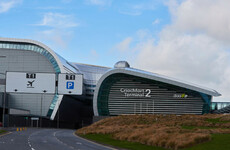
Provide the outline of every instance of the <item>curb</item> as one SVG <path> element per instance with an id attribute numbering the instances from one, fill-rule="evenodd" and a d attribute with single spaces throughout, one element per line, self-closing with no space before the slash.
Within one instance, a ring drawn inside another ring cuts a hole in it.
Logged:
<path id="1" fill-rule="evenodd" d="M 75 132 L 73 132 L 73 135 L 81 139 L 93 144 L 107 148 L 113 150 L 118 150 L 118 149 L 107 146 L 101 144 L 87 139 L 81 137 L 75 134 Z"/>
<path id="2" fill-rule="evenodd" d="M 13 133 L 11 132 L 7 132 L 3 134 L 0 134 L 0 137 Z"/>

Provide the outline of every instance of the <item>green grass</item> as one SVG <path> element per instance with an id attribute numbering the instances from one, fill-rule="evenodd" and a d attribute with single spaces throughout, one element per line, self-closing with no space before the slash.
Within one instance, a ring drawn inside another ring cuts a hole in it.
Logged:
<path id="1" fill-rule="evenodd" d="M 181 126 L 182 129 L 186 129 L 191 130 L 196 128 L 199 129 L 218 129 L 216 127 L 212 127 L 198 126 Z"/>
<path id="2" fill-rule="evenodd" d="M 115 147 L 128 149 L 131 150 L 166 150 L 166 149 L 158 147 L 149 146 L 138 143 L 129 142 L 127 141 L 123 141 L 112 139 L 111 135 L 95 134 L 89 134 L 85 135 L 79 135 L 82 137 L 91 140 L 108 145 L 111 145 Z M 212 139 L 211 141 L 199 144 L 192 147 L 183 149 L 184 150 L 230 150 L 230 134 L 212 134 Z"/>
<path id="3" fill-rule="evenodd" d="M 230 134 L 213 134 L 212 136 L 212 140 L 208 142 L 196 145 L 192 147 L 184 149 L 185 150 L 230 150 Z"/>
<path id="4" fill-rule="evenodd" d="M 166 150 L 166 149 L 159 147 L 155 147 L 133 142 L 123 141 L 112 139 L 111 135 L 107 134 L 108 135 L 100 134 L 89 134 L 85 135 L 80 135 L 81 137 L 101 143 L 108 145 L 111 145 L 115 147 L 128 149 L 131 150 Z"/>
<path id="5" fill-rule="evenodd" d="M 207 122 L 214 123 L 228 123 L 230 121 L 220 121 L 220 118 L 217 118 L 213 119 L 206 119 Z"/>
<path id="6" fill-rule="evenodd" d="M 6 133 L 8 131 L 2 130 L 0 130 L 0 134 Z"/>

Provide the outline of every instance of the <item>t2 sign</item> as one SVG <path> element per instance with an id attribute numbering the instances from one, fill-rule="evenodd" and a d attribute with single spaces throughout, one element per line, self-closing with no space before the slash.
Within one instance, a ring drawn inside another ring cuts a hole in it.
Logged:
<path id="1" fill-rule="evenodd" d="M 59 74 L 58 77 L 58 94 L 75 95 L 82 95 L 83 83 L 83 75 L 81 74 Z"/>

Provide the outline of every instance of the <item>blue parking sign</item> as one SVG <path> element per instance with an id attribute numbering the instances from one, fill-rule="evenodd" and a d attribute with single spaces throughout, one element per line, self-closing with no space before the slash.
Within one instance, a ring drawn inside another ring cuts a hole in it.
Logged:
<path id="1" fill-rule="evenodd" d="M 68 81 L 66 84 L 66 89 L 74 89 L 74 82 L 72 82 Z"/>

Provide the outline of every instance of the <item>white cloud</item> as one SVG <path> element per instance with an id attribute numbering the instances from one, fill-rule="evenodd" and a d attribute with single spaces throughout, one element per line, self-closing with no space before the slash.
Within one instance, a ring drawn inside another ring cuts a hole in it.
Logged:
<path id="1" fill-rule="evenodd" d="M 74 18 L 72 15 L 68 15 L 57 13 L 48 13 L 44 14 L 43 18 L 40 22 L 42 23 L 35 25 L 40 26 L 49 27 L 49 29 L 43 29 L 38 33 L 36 33 L 36 35 L 39 39 L 40 41 L 44 41 L 53 47 L 59 50 L 60 46 L 62 49 L 66 49 L 68 46 L 68 44 L 71 40 L 73 36 L 74 29 L 72 28 L 79 26 L 79 23 L 74 22 Z"/>
<path id="2" fill-rule="evenodd" d="M 155 25 L 160 23 L 160 19 L 155 19 L 152 23 L 152 25 Z"/>
<path id="3" fill-rule="evenodd" d="M 134 37 L 129 45 L 132 45 L 130 52 L 134 50 L 139 52 L 135 57 L 127 56 L 132 66 L 180 79 L 210 88 L 215 89 L 223 95 L 219 99 L 230 101 L 230 46 L 229 42 L 230 36 L 230 19 L 228 16 L 230 13 L 230 9 L 228 10 L 230 3 L 229 1 L 213 0 L 212 1 L 208 0 L 187 0 L 180 2 L 174 0 L 170 0 L 168 4 L 172 17 L 172 23 L 164 27 L 160 33 L 157 42 L 151 37 L 151 33 L 149 31 L 150 36 L 141 34 L 143 40 Z M 149 38 L 143 38 L 143 36 L 147 36 Z M 123 40 L 120 44 L 125 42 Z"/>
<path id="4" fill-rule="evenodd" d="M 58 28 L 68 28 L 75 27 L 79 26 L 79 23 L 76 23 L 72 20 L 74 20 L 74 17 L 71 15 L 66 15 L 58 13 L 48 13 L 44 14 L 43 18 L 40 24 L 38 24 L 36 25 L 42 26 L 46 26 Z"/>
<path id="5" fill-rule="evenodd" d="M 39 7 L 36 9 L 49 10 L 59 10 L 64 9 L 62 7 L 52 6 L 48 6 L 44 7 Z"/>
<path id="6" fill-rule="evenodd" d="M 93 5 L 102 6 L 110 6 L 112 4 L 112 0 L 85 0 L 85 3 L 89 5 Z"/>
<path id="7" fill-rule="evenodd" d="M 44 42 L 49 44 L 50 46 L 51 44 L 54 49 L 60 50 L 60 48 L 62 49 L 66 49 L 68 45 L 68 42 L 70 42 L 73 35 L 73 32 L 67 30 L 52 29 L 48 30 L 40 31 L 40 32 L 36 34 L 36 39 L 39 39 L 40 41 L 44 41 Z"/>
<path id="8" fill-rule="evenodd" d="M 99 59 L 99 55 L 96 50 L 93 49 L 90 51 L 89 58 L 92 62 L 93 59 L 93 61 L 97 61 Z"/>
<path id="9" fill-rule="evenodd" d="M 179 4 L 175 0 L 173 1 L 172 1 L 168 4 L 172 13 L 175 23 L 174 25 L 183 32 L 186 31 L 197 33 L 203 32 L 208 35 L 218 39 L 219 40 L 223 40 L 229 43 L 230 37 L 230 16 L 229 18 L 230 10 L 230 1 L 228 0 L 187 0 Z"/>
<path id="10" fill-rule="evenodd" d="M 123 41 L 116 45 L 116 49 L 122 52 L 129 51 L 130 49 L 130 44 L 132 40 L 132 39 L 133 38 L 129 37 L 123 40 Z"/>
<path id="11" fill-rule="evenodd" d="M 125 11 L 119 10 L 119 13 L 126 15 L 134 16 L 138 16 L 142 14 L 142 12 L 138 11 Z"/>
<path id="12" fill-rule="evenodd" d="M 11 8 L 15 7 L 17 4 L 22 2 L 22 0 L 7 0 L 9 1 L 3 0 L 5 1 L 0 1 L 0 13 L 8 12 Z"/>
<path id="13" fill-rule="evenodd" d="M 72 2 L 72 0 L 60 0 L 64 3 L 68 3 Z"/>
<path id="14" fill-rule="evenodd" d="M 157 0 L 151 1 L 153 0 L 150 0 L 146 1 L 142 1 L 135 4 L 131 3 L 133 4 L 128 3 L 124 4 L 121 6 L 120 5 L 119 12 L 119 13 L 127 15 L 136 16 L 142 15 L 143 11 L 149 10 L 153 10 L 157 7 L 155 6 L 158 5 L 158 1 Z"/>

